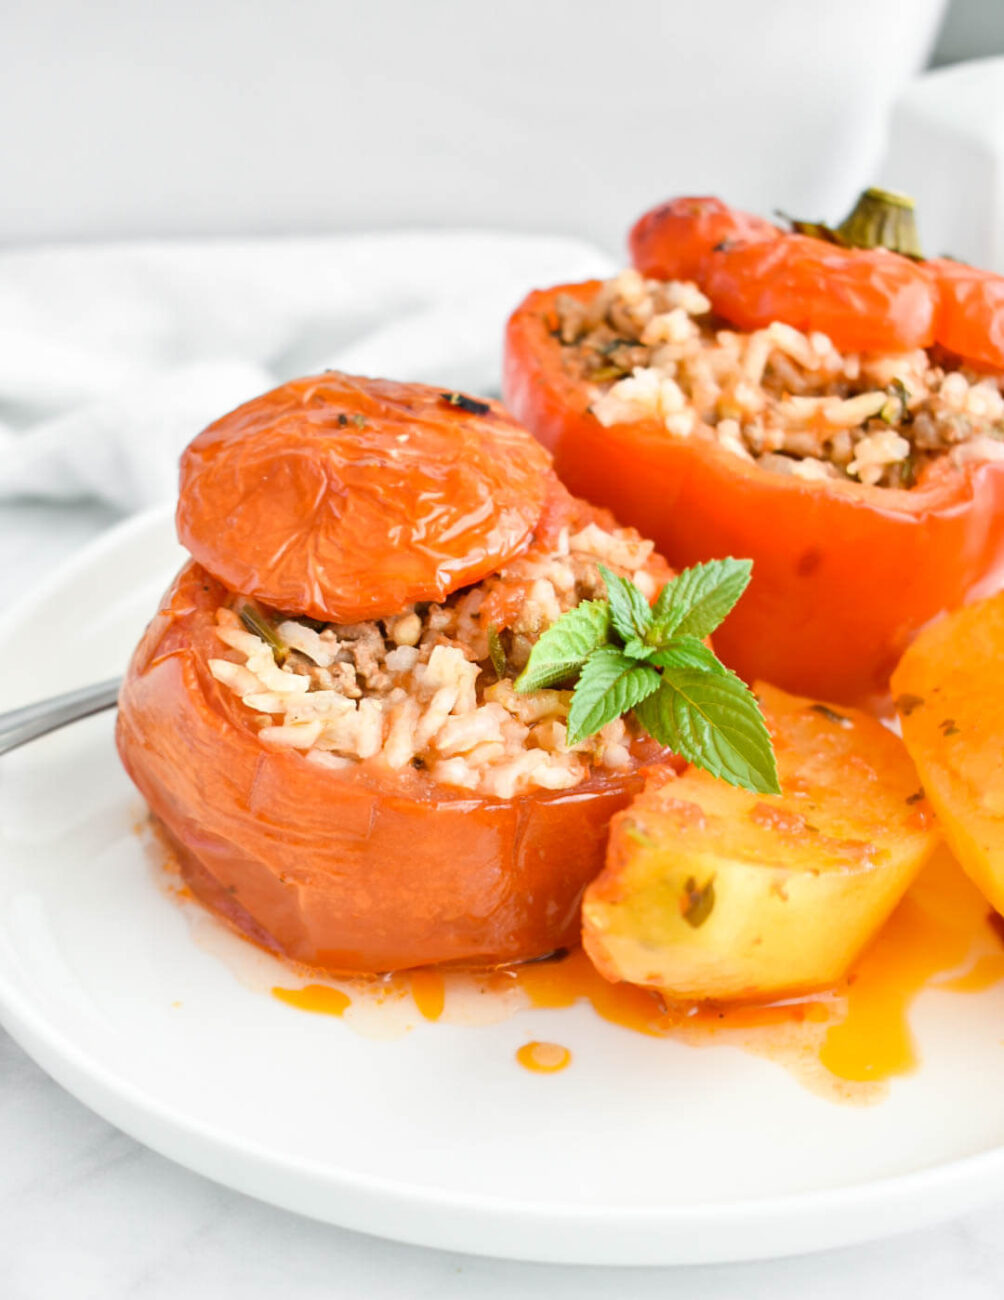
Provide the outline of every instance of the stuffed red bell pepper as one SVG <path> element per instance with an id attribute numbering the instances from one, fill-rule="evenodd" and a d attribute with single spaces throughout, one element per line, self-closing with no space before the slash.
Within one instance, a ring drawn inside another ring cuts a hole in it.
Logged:
<path id="1" fill-rule="evenodd" d="M 918 261 L 908 206 L 896 197 L 871 191 L 837 230 L 800 222 L 789 232 L 711 199 L 677 199 L 642 217 L 630 234 L 634 267 L 606 283 L 567 285 L 532 293 L 512 316 L 507 330 L 504 393 L 509 408 L 553 453 L 557 471 L 572 490 L 599 502 L 652 538 L 675 566 L 730 554 L 753 557 L 752 586 L 715 640 L 722 657 L 746 679 L 766 678 L 791 691 L 850 702 L 873 702 L 886 694 L 890 672 L 913 635 L 933 617 L 1001 579 L 1004 558 L 1004 278 L 947 260 Z M 875 245 L 879 235 L 903 252 Z"/>

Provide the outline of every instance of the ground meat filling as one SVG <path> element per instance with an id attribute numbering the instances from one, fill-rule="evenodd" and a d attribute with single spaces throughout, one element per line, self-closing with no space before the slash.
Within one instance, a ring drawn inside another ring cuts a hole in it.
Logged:
<path id="1" fill-rule="evenodd" d="M 443 784 L 505 799 L 531 789 L 560 790 L 573 787 L 596 773 L 620 771 L 633 763 L 629 747 L 638 732 L 633 720 L 616 720 L 579 745 L 566 745 L 566 723 L 571 691 L 553 689 L 518 695 L 512 685 L 542 632 L 579 601 L 605 595 L 598 563 L 636 581 L 651 599 L 660 584 L 647 568 L 654 546 L 626 528 L 611 531 L 591 522 L 571 535 L 565 527 L 551 545 L 536 544 L 491 578 L 453 594 L 443 604 L 421 604 L 405 609 L 395 618 L 346 626 L 286 619 L 274 627 L 280 650 L 249 629 L 238 604 L 216 610 L 216 635 L 235 657 L 209 659 L 212 675 L 258 716 L 259 739 L 266 747 L 299 749 L 310 761 L 339 770 L 367 762 L 392 769 L 419 768 Z"/>
<path id="2" fill-rule="evenodd" d="M 693 283 L 648 280 L 629 269 L 604 285 L 593 301 L 585 304 L 567 295 L 557 299 L 557 333 L 571 366 L 597 389 L 591 408 L 604 426 L 651 417 L 661 420 L 669 433 L 682 438 L 708 429 L 734 454 L 770 470 L 811 480 L 844 479 L 874 486 L 910 488 L 931 460 L 947 454 L 957 461 L 1004 458 L 1004 376 L 977 373 L 949 357 L 920 349 L 902 354 L 839 353 L 825 334 L 802 332 L 778 321 L 751 333 L 735 332 L 711 314 L 709 301 Z"/>

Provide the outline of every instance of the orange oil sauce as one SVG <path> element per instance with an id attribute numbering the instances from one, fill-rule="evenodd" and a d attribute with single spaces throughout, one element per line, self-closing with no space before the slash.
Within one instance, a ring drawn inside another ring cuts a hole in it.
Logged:
<path id="1" fill-rule="evenodd" d="M 604 981 L 579 948 L 558 959 L 481 972 L 432 967 L 385 976 L 336 979 L 315 971 L 304 971 L 303 986 L 275 985 L 276 959 L 238 936 L 195 901 L 156 834 L 146 846 L 156 877 L 167 893 L 185 906 L 198 942 L 226 962 L 244 983 L 301 1010 L 342 1018 L 367 1037 L 394 1038 L 414 1027 L 415 1019 L 464 1024 L 496 1023 L 528 1009 L 561 1009 L 584 1001 L 600 1018 L 632 1032 L 699 1045 L 732 1044 L 786 1065 L 814 1090 L 845 1100 L 869 1100 L 881 1095 L 883 1082 L 918 1066 L 917 1050 L 909 1025 L 909 1008 L 925 988 L 954 995 L 978 994 L 1004 982 L 1004 925 L 944 848 L 938 851 L 868 949 L 836 988 L 771 1004 L 667 1005 L 655 991 Z M 527 1042 L 516 1055 L 521 1064 L 540 1073 L 566 1068 L 572 1054 L 558 1067 L 535 1064 L 537 1044 Z"/>
<path id="2" fill-rule="evenodd" d="M 315 983 L 299 988 L 274 987 L 272 991 L 275 997 L 288 1004 L 304 1010 L 341 1017 L 351 1004 L 351 997 L 341 988 Z"/>
<path id="3" fill-rule="evenodd" d="M 515 1058 L 520 1065 L 531 1072 L 548 1074 L 559 1072 L 567 1067 L 571 1061 L 571 1053 L 569 1049 L 559 1044 L 543 1041 L 531 1041 L 522 1045 L 515 1053 Z"/>
<path id="4" fill-rule="evenodd" d="M 416 1006 L 423 1018 L 429 1021 L 439 1021 L 445 1008 L 446 984 L 443 972 L 435 968 L 425 968 L 410 973 L 410 990 Z"/>
<path id="5" fill-rule="evenodd" d="M 918 993 L 929 986 L 957 993 L 982 991 L 1004 977 L 1004 950 L 987 903 L 947 852 L 940 851 L 923 872 L 868 950 L 836 992 L 846 1001 L 846 1013 L 827 1032 L 820 1054 L 821 1063 L 832 1073 L 847 1080 L 879 1080 L 911 1070 L 918 1062 L 906 1012 Z"/>
<path id="6" fill-rule="evenodd" d="M 486 972 L 428 969 L 396 974 L 380 980 L 344 980 L 334 987 L 312 983 L 301 989 L 273 988 L 275 996 L 302 1009 L 342 1016 L 351 1003 L 409 1003 L 422 1020 L 485 1024 L 527 1009 L 562 1009 L 585 1001 L 601 1019 L 630 1031 L 658 1038 L 676 1038 L 692 1044 L 732 1044 L 784 1063 L 816 1090 L 845 1099 L 872 1100 L 883 1081 L 912 1070 L 919 1061 L 909 1022 L 910 1005 L 925 987 L 956 994 L 981 992 L 1004 980 L 1004 931 L 992 921 L 987 903 L 945 851 L 939 851 L 850 973 L 832 990 L 765 1005 L 737 1004 L 668 1005 L 657 992 L 604 980 L 579 948 L 562 957 Z M 520 1064 L 539 1073 L 566 1068 L 572 1054 L 559 1045 L 528 1042 L 515 1055 Z M 477 1004 L 478 1016 L 472 1020 L 461 1009 Z"/>

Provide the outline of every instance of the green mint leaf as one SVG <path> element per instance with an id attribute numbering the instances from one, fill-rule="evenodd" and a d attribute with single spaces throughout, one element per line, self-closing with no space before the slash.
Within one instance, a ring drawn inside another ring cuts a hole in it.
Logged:
<path id="1" fill-rule="evenodd" d="M 608 646 L 594 651 L 583 667 L 572 697 L 567 723 L 567 743 L 573 745 L 594 734 L 609 722 L 629 711 L 660 689 L 660 676 L 656 670 L 627 656 L 617 649 Z"/>
<path id="2" fill-rule="evenodd" d="M 648 640 L 662 643 L 675 635 L 688 635 L 701 639 L 711 634 L 727 616 L 745 590 L 750 580 L 752 561 L 727 558 L 711 561 L 686 569 L 664 587 L 652 611 L 652 622 Z"/>
<path id="3" fill-rule="evenodd" d="M 524 695 L 577 678 L 566 723 L 568 744 L 576 745 L 611 721 L 633 710 L 641 726 L 668 748 L 718 778 L 757 793 L 780 793 L 771 739 L 754 696 L 737 676 L 724 667 L 703 641 L 727 615 L 749 583 L 751 561 L 726 559 L 686 569 L 663 590 L 653 611 L 636 585 L 599 565 L 610 599 L 584 602 L 562 616 L 534 645 L 528 664 L 513 686 Z M 501 649 L 489 628 L 493 661 Z M 615 631 L 624 646 L 610 642 Z"/>
<path id="4" fill-rule="evenodd" d="M 531 693 L 575 677 L 591 653 L 608 642 L 610 627 L 610 613 L 607 601 L 585 601 L 561 616 L 539 639 L 533 647 L 528 663 L 513 685 L 517 693 Z"/>
<path id="5" fill-rule="evenodd" d="M 641 661 L 651 660 L 657 652 L 657 647 L 649 644 L 637 637 L 630 637 L 623 646 L 623 653 L 629 657 Z"/>
<path id="6" fill-rule="evenodd" d="M 635 709 L 639 722 L 652 736 L 690 762 L 729 783 L 757 793 L 781 793 L 770 736 L 753 694 L 732 672 L 711 673 L 700 668 L 664 668 L 660 689 L 640 702 Z"/>
<path id="7" fill-rule="evenodd" d="M 613 626 L 625 643 L 635 638 L 643 638 L 652 623 L 652 610 L 645 598 L 633 582 L 616 575 L 601 563 L 598 567 L 605 583 Z"/>
<path id="8" fill-rule="evenodd" d="M 681 746 L 683 742 L 678 734 L 673 709 L 674 692 L 660 679 L 660 689 L 635 707 L 635 716 L 642 727 L 653 739 L 682 757 L 686 757 L 683 753 Z"/>
<path id="9" fill-rule="evenodd" d="M 714 674 L 726 674 L 728 671 L 708 646 L 693 635 L 673 636 L 661 649 L 653 649 L 650 660 L 654 666 L 667 670 L 690 668 L 704 671 Z"/>

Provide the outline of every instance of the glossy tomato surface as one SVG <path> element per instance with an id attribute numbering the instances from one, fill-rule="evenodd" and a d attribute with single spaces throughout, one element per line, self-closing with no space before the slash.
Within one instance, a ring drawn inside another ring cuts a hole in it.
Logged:
<path id="1" fill-rule="evenodd" d="M 733 209 L 716 197 L 679 197 L 659 205 L 642 216 L 630 230 L 628 242 L 633 265 L 647 277 L 668 280 L 686 280 L 703 281 L 711 253 L 722 245 L 737 242 L 752 243 L 777 239 L 782 233 L 777 227 L 759 217 Z"/>
<path id="2" fill-rule="evenodd" d="M 869 703 L 886 695 L 890 672 L 916 632 L 933 617 L 964 602 L 971 593 L 1004 580 L 1004 463 L 974 460 L 958 468 L 943 457 L 909 491 L 871 487 L 851 482 L 818 483 L 773 473 L 728 452 L 706 431 L 678 439 L 653 420 L 603 427 L 590 410 L 594 389 L 581 380 L 553 332 L 556 295 L 568 294 L 588 302 L 601 286 L 596 281 L 532 293 L 511 317 L 507 330 L 504 388 L 507 405 L 554 454 L 556 470 L 573 491 L 607 506 L 624 522 L 637 527 L 677 567 L 728 555 L 754 559 L 751 587 L 715 636 L 716 650 L 747 680 L 764 679 L 795 693 L 839 701 Z"/>
<path id="3" fill-rule="evenodd" d="M 881 248 L 846 248 L 822 238 L 785 231 L 713 197 L 678 197 L 647 212 L 632 227 L 628 240 L 633 266 L 652 279 L 692 279 L 709 298 L 716 313 L 739 329 L 754 330 L 779 320 L 807 332 L 826 333 L 840 350 L 855 352 L 895 352 L 936 345 L 979 368 L 1004 371 L 1004 276 L 943 257 L 920 262 Z"/>
<path id="4" fill-rule="evenodd" d="M 327 373 L 286 384 L 234 410 L 197 436 L 183 455 L 177 521 L 180 541 L 205 568 L 229 588 L 288 613 L 347 623 L 395 614 L 412 602 L 437 599 L 492 572 L 526 544 L 539 517 L 550 480 L 548 456 L 500 406 L 429 387 Z"/>
<path id="5" fill-rule="evenodd" d="M 925 267 L 886 249 L 843 248 L 821 239 L 784 231 L 760 218 L 732 208 L 718 198 L 679 198 L 666 202 L 642 216 L 628 235 L 633 265 L 647 276 L 663 279 L 691 279 L 698 284 L 720 316 L 742 330 L 755 330 L 778 320 L 806 332 L 819 331 L 827 334 L 838 348 L 847 351 L 900 351 L 929 346 L 934 340 L 938 297 L 936 278 Z"/>
<path id="6" fill-rule="evenodd" d="M 937 280 L 939 291 L 939 306 L 936 324 L 936 340 L 942 347 L 982 367 L 1004 370 L 1004 277 L 951 259 L 934 259 L 926 264 Z"/>
<path id="7" fill-rule="evenodd" d="M 643 764 L 667 757 L 652 741 L 635 747 L 636 767 L 616 775 L 600 776 L 567 791 L 531 793 L 511 799 L 484 798 L 437 784 L 419 770 L 398 774 L 367 765 L 345 772 L 319 767 L 297 752 L 266 749 L 256 735 L 255 715 L 210 675 L 206 660 L 227 654 L 215 634 L 215 610 L 229 599 L 224 587 L 193 562 L 177 577 L 134 655 L 121 695 L 116 738 L 125 767 L 165 829 L 195 893 L 256 942 L 303 963 L 343 971 L 384 971 L 440 962 L 490 965 L 538 957 L 577 941 L 581 892 L 602 867 L 609 820 L 641 788 Z"/>
<path id="8" fill-rule="evenodd" d="M 805 332 L 825 332 L 838 349 L 853 352 L 896 352 L 929 346 L 933 342 L 938 289 L 924 266 L 884 249 L 845 249 L 809 236 L 786 234 L 777 240 L 720 249 L 709 258 L 701 286 L 716 312 L 742 330 L 754 330 L 779 320 Z"/>

